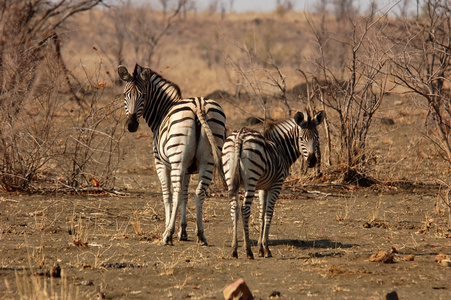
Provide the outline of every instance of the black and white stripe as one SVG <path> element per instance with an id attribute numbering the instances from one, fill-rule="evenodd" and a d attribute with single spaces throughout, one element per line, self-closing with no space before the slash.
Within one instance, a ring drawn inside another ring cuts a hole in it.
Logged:
<path id="1" fill-rule="evenodd" d="M 198 242 L 207 244 L 202 223 L 202 207 L 205 197 L 205 193 L 212 180 L 215 167 L 219 170 L 220 175 L 224 176 L 220 163 L 220 154 L 226 134 L 225 123 L 225 115 L 220 105 L 213 100 L 200 97 L 186 99 L 182 99 L 179 87 L 148 68 L 143 68 L 136 64 L 133 75 L 129 73 L 126 67 L 118 66 L 118 73 L 121 79 L 125 81 L 124 95 L 125 109 L 128 117 L 127 122 L 128 130 L 134 132 L 138 129 L 140 117 L 144 118 L 154 135 L 154 149 L 156 168 L 161 184 L 165 209 L 166 225 L 162 240 L 163 244 L 172 244 L 172 239 L 175 229 L 177 210 L 181 205 L 181 227 L 179 236 L 180 240 L 187 240 L 186 225 L 186 208 L 190 175 L 199 172 L 199 179 L 195 194 L 195 198 Z"/>
<path id="2" fill-rule="evenodd" d="M 272 257 L 271 253 L 268 247 L 268 237 L 275 204 L 285 179 L 289 174 L 290 167 L 302 154 L 309 167 L 314 167 L 318 160 L 316 156 L 318 144 L 318 136 L 317 125 L 324 120 L 324 113 L 322 110 L 312 118 L 308 112 L 304 113 L 299 112 L 292 118 L 276 123 L 270 124 L 263 134 L 251 129 L 245 128 L 234 132 L 225 139 L 222 156 L 223 166 L 228 187 L 228 196 L 231 206 L 231 212 L 233 223 L 232 256 L 237 258 L 237 220 L 239 216 L 238 201 L 239 186 L 244 186 L 245 195 L 241 208 L 244 231 L 244 244 L 248 258 L 253 258 L 249 240 L 249 232 L 248 225 L 252 201 L 256 190 L 259 190 L 260 206 L 260 217 L 261 225 L 258 243 L 259 251 L 259 256 Z"/>

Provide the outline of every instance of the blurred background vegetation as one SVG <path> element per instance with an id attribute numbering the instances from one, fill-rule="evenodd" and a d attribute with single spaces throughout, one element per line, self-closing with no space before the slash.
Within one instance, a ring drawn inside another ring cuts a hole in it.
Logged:
<path id="1" fill-rule="evenodd" d="M 229 130 L 243 126 L 249 118 L 264 120 L 290 117 L 297 109 L 326 110 L 326 123 L 321 130 L 322 170 L 322 181 L 334 180 L 364 184 L 368 178 L 413 180 L 449 172 L 451 160 L 450 133 L 449 83 L 451 4 L 449 0 L 393 1 L 381 7 L 378 1 L 371 1 L 369 6 L 361 7 L 357 0 L 317 0 L 309 11 L 294 11 L 294 0 L 274 0 L 276 9 L 265 13 L 233 11 L 234 1 L 211 0 L 203 11 L 196 0 L 163 0 L 151 2 L 84 0 L 2 0 L 0 5 L 0 185 L 6 191 L 54 189 L 112 189 L 117 187 L 116 177 L 122 161 L 129 161 L 130 151 L 124 129 L 124 113 L 121 98 L 122 87 L 115 70 L 120 63 L 132 68 L 135 63 L 152 68 L 180 86 L 184 97 L 205 96 L 217 99 L 226 110 Z M 140 163 L 154 164 L 146 146 Z M 430 175 L 413 167 L 419 163 L 432 166 Z M 293 176 L 298 179 L 306 174 L 297 170 Z"/>

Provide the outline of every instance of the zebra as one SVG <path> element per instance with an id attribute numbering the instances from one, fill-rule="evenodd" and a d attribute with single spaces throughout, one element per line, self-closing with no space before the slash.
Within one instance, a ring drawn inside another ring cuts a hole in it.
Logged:
<path id="1" fill-rule="evenodd" d="M 317 126 L 322 123 L 325 116 L 324 111 L 320 111 L 313 118 L 307 110 L 305 113 L 297 112 L 293 118 L 269 124 L 262 134 L 254 130 L 245 127 L 232 133 L 225 140 L 222 153 L 223 167 L 228 188 L 228 199 L 231 205 L 231 213 L 233 224 L 232 251 L 232 257 L 238 258 L 237 247 L 237 220 L 239 216 L 238 203 L 238 193 L 240 185 L 244 185 L 245 195 L 241 208 L 244 233 L 244 244 L 249 260 L 254 258 L 250 245 L 248 225 L 252 201 L 256 190 L 259 190 L 260 208 L 260 230 L 258 242 L 259 256 L 270 257 L 272 256 L 268 246 L 269 231 L 275 204 L 285 179 L 289 174 L 290 166 L 303 154 L 309 168 L 314 167 L 318 160 L 316 156 L 318 144 L 318 135 Z"/>
<path id="2" fill-rule="evenodd" d="M 245 122 L 244 123 L 245 126 L 251 126 L 263 124 L 267 121 L 276 121 L 271 118 L 267 118 L 265 119 L 257 117 L 251 117 L 253 116 L 246 118 Z M 316 168 L 314 177 L 318 178 L 322 177 L 321 166 L 321 153 L 319 141 L 318 142 L 317 151 L 316 155 L 317 159 Z M 307 170 L 304 165 L 304 163 L 302 160 L 302 169 L 304 170 L 304 174 L 306 174 Z"/>
<path id="3" fill-rule="evenodd" d="M 215 168 L 217 168 L 222 179 L 225 180 L 221 164 L 221 152 L 226 133 L 225 123 L 226 117 L 220 105 L 213 100 L 198 97 L 183 99 L 179 87 L 149 68 L 144 68 L 136 64 L 133 74 L 130 74 L 125 66 L 119 65 L 118 70 L 119 77 L 126 82 L 124 89 L 124 99 L 127 118 L 126 124 L 129 131 L 134 132 L 138 130 L 140 116 L 145 120 L 153 133 L 154 150 L 156 169 L 161 184 L 165 211 L 165 229 L 162 239 L 162 245 L 173 245 L 173 236 L 175 229 L 176 217 L 179 206 L 181 207 L 181 223 L 179 235 L 179 240 L 188 240 L 186 213 L 190 175 L 195 173 L 199 174 L 195 197 L 197 233 L 197 242 L 204 245 L 208 245 L 207 240 L 204 234 L 202 207 L 205 197 L 206 191 L 212 180 Z"/>

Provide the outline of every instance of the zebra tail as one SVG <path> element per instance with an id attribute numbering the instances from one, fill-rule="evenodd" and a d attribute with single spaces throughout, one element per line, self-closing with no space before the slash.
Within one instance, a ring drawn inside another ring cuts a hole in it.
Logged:
<path id="1" fill-rule="evenodd" d="M 196 114 L 201 124 L 201 125 L 204 129 L 211 147 L 214 159 L 214 163 L 217 169 L 223 184 L 223 186 L 227 186 L 225 178 L 225 175 L 222 167 L 221 152 L 218 147 L 215 141 L 215 139 L 211 130 L 211 129 L 208 124 L 205 117 L 205 112 L 203 108 L 200 104 L 201 103 L 197 103 L 197 105 Z"/>
<path id="2" fill-rule="evenodd" d="M 232 171 L 231 175 L 232 181 L 232 190 L 235 194 L 238 191 L 240 184 L 241 179 L 239 167 L 240 167 L 240 157 L 242 150 L 243 141 L 242 137 L 243 129 L 241 129 L 237 134 L 235 139 L 234 148 L 234 155 Z"/>

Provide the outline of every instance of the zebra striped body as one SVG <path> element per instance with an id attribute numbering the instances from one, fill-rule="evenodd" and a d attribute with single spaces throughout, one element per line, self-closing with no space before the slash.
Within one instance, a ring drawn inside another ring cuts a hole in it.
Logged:
<path id="1" fill-rule="evenodd" d="M 175 225 L 178 208 L 181 207 L 181 226 L 179 236 L 180 240 L 187 240 L 186 225 L 186 207 L 190 174 L 199 173 L 199 179 L 195 194 L 197 229 L 197 241 L 206 245 L 207 241 L 204 235 L 202 220 L 202 207 L 205 197 L 205 193 L 212 180 L 215 166 L 223 177 L 220 161 L 220 154 L 226 133 L 225 124 L 225 115 L 219 104 L 214 101 L 200 97 L 186 99 L 182 99 L 178 86 L 149 69 L 136 65 L 132 76 L 124 66 L 119 66 L 118 71 L 119 75 L 126 83 L 124 90 L 125 109 L 128 117 L 127 124 L 129 131 L 135 132 L 138 128 L 141 115 L 152 130 L 154 137 L 154 149 L 156 168 L 162 188 L 165 211 L 165 231 L 163 235 L 163 244 L 172 244 L 172 240 L 175 229 Z"/>
<path id="2" fill-rule="evenodd" d="M 252 201 L 256 190 L 259 190 L 260 208 L 260 233 L 258 242 L 259 256 L 272 257 L 271 253 L 268 247 L 268 237 L 275 204 L 285 179 L 289 174 L 290 167 L 302 154 L 306 160 L 308 167 L 314 167 L 317 162 L 318 132 L 316 127 L 324 120 L 324 112 L 320 111 L 313 119 L 309 114 L 297 113 L 294 118 L 272 124 L 262 133 L 246 128 L 233 132 L 224 142 L 222 157 L 224 171 L 228 188 L 228 196 L 231 207 L 231 214 L 233 223 L 232 256 L 237 258 L 237 220 L 239 216 L 238 203 L 238 192 L 240 185 L 244 186 L 245 195 L 241 208 L 244 232 L 244 244 L 248 258 L 253 258 L 249 240 L 249 232 L 248 225 Z"/>

